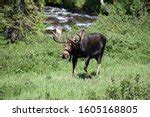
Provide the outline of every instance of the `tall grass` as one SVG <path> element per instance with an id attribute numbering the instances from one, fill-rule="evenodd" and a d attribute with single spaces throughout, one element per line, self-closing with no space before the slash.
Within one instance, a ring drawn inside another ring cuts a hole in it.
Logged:
<path id="1" fill-rule="evenodd" d="M 95 76 L 96 63 L 95 59 L 91 61 L 88 69 L 91 74 L 93 78 L 89 80 L 84 73 L 83 67 L 84 63 L 83 59 L 79 59 L 77 67 L 77 75 L 75 79 L 71 79 L 71 72 L 72 68 L 71 63 L 67 60 L 62 60 L 60 56 L 63 50 L 63 45 L 58 44 L 53 41 L 53 39 L 40 32 L 36 35 L 29 33 L 25 40 L 17 43 L 11 44 L 7 44 L 2 35 L 0 35 L 0 99 L 149 99 L 150 79 L 149 80 L 150 73 L 149 66 L 150 68 L 149 57 L 149 47 L 150 42 L 149 37 L 149 28 L 150 24 L 148 18 L 150 16 L 144 16 L 139 19 L 133 19 L 125 15 L 124 16 L 124 11 L 118 10 L 110 5 L 109 9 L 113 9 L 108 17 L 100 15 L 98 20 L 94 24 L 94 25 L 85 29 L 90 33 L 93 32 L 100 32 L 104 34 L 107 38 L 107 44 L 105 53 L 102 62 L 101 71 L 99 76 Z M 69 35 L 75 34 L 80 28 L 75 26 Z M 127 89 L 131 86 L 131 90 Z M 131 94 L 134 92 L 135 94 Z"/>

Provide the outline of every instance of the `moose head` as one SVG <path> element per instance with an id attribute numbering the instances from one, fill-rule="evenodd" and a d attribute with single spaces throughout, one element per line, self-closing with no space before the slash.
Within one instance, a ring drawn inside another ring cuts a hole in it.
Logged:
<path id="1" fill-rule="evenodd" d="M 71 57 L 72 52 L 77 49 L 80 45 L 80 42 L 83 38 L 85 34 L 86 33 L 84 29 L 81 30 L 77 32 L 74 36 L 69 36 L 71 37 L 66 36 L 66 41 L 64 42 L 65 41 L 61 41 L 61 39 L 62 29 L 58 29 L 57 27 L 56 32 L 52 31 L 53 35 L 54 42 L 55 40 L 57 43 L 61 43 L 65 45 L 64 50 L 62 54 L 62 58 L 65 59 L 69 58 L 70 57 Z"/>

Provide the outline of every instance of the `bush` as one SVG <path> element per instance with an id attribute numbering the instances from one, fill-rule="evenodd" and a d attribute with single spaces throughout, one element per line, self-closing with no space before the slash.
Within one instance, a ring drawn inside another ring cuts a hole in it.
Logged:
<path id="1" fill-rule="evenodd" d="M 117 85 L 112 79 L 112 83 L 110 87 L 109 85 L 108 88 L 106 90 L 106 98 L 109 99 L 118 99 L 131 100 L 144 99 L 148 99 L 150 98 L 149 89 L 150 88 L 149 85 L 146 85 L 146 86 L 142 84 L 139 80 L 140 80 L 140 76 L 138 73 L 134 78 L 134 80 L 132 81 L 128 79 L 123 79 L 120 83 L 118 87 Z"/>
<path id="2" fill-rule="evenodd" d="M 145 4 L 144 0 L 122 0 L 118 2 L 121 3 L 123 7 L 126 11 L 126 14 L 129 15 L 133 16 L 134 17 L 138 17 L 144 13 L 142 12 L 145 12 L 147 8 L 145 5 Z"/>
<path id="3" fill-rule="evenodd" d="M 29 2 L 24 1 L 20 1 L 20 3 L 13 3 L 9 6 L 5 6 L 4 10 L 3 8 L 4 15 L 5 13 L 3 22 L 6 38 L 7 38 L 9 42 L 14 42 L 18 40 L 20 40 L 26 37 L 29 32 L 34 32 L 38 31 L 39 28 L 38 28 L 41 23 L 43 22 L 42 17 L 40 14 L 42 5 L 40 6 L 39 4 L 35 4 L 33 1 Z M 37 5 L 41 7 L 39 7 L 35 6 Z M 42 4 L 41 2 L 38 3 Z"/>
<path id="4" fill-rule="evenodd" d="M 107 7 L 109 12 L 109 16 L 107 16 L 99 15 L 99 19 L 96 22 L 92 27 L 87 30 L 90 32 L 100 32 L 105 35 L 107 39 L 106 50 L 107 55 L 108 55 L 112 58 L 128 59 L 144 63 L 148 63 L 149 59 L 150 58 L 146 55 L 149 53 L 149 44 L 147 43 L 150 43 L 149 36 L 149 28 L 150 24 L 148 18 L 149 20 L 149 16 L 147 15 L 143 15 L 139 18 L 134 18 L 134 20 L 131 16 L 127 15 L 125 9 L 122 8 L 122 5 L 118 4 L 114 4 L 116 5 L 108 5 Z"/>

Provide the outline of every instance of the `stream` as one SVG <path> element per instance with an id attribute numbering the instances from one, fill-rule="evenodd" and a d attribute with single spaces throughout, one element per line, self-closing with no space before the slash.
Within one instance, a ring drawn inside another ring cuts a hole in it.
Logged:
<path id="1" fill-rule="evenodd" d="M 72 30 L 72 26 L 77 25 L 75 26 L 83 27 L 87 27 L 92 25 L 93 23 L 93 21 L 97 20 L 98 17 L 95 15 L 90 15 L 84 12 L 78 12 L 70 11 L 67 9 L 54 7 L 48 6 L 45 7 L 45 12 L 47 17 L 44 21 L 44 22 L 46 25 L 45 33 L 46 31 L 46 33 L 50 33 L 51 31 L 57 29 L 55 28 L 60 28 L 64 31 L 68 31 Z"/>

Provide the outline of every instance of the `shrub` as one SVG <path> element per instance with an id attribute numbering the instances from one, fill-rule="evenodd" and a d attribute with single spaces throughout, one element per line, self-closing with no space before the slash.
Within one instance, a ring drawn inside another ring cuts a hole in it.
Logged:
<path id="1" fill-rule="evenodd" d="M 119 3 L 121 3 L 123 7 L 126 11 L 126 14 L 129 15 L 133 16 L 134 17 L 138 17 L 144 13 L 142 12 L 145 12 L 147 8 L 145 5 L 145 4 L 144 0 L 120 0 Z"/>
<path id="2" fill-rule="evenodd" d="M 38 27 L 41 22 L 42 22 L 42 18 L 40 14 L 42 5 L 39 5 L 43 3 L 39 2 L 39 4 L 35 4 L 33 1 L 27 2 L 29 1 L 20 1 L 19 3 L 17 2 L 11 3 L 11 5 L 9 6 L 5 6 L 5 8 L 3 10 L 5 15 L 4 16 L 3 25 L 4 23 L 5 30 L 4 28 L 6 37 L 9 41 L 10 42 L 14 42 L 21 39 L 25 38 L 29 32 L 34 31 L 34 32 L 38 31 Z M 37 5 L 39 6 L 41 7 L 37 7 Z"/>
<path id="3" fill-rule="evenodd" d="M 140 76 L 138 73 L 134 78 L 134 80 L 132 81 L 128 79 L 123 79 L 118 86 L 114 83 L 114 82 L 113 80 L 111 86 L 108 86 L 107 90 L 106 88 L 106 98 L 109 99 L 119 99 L 130 100 L 145 99 L 149 99 L 150 97 L 149 92 L 148 94 L 149 90 L 149 87 L 150 89 L 149 85 L 146 85 L 146 86 L 142 84 L 139 80 L 140 80 Z"/>

